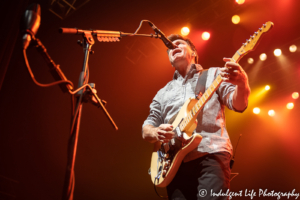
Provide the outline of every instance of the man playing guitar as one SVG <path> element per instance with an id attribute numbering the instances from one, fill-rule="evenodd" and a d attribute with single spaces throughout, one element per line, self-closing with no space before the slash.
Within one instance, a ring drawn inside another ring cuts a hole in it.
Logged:
<path id="1" fill-rule="evenodd" d="M 215 67 L 208 69 L 205 87 L 206 90 L 219 74 L 223 80 L 219 87 L 213 94 L 197 117 L 198 123 L 194 133 L 202 136 L 202 140 L 198 147 L 187 154 L 184 158 L 174 178 L 167 187 L 167 191 L 169 199 L 185 199 L 189 200 L 196 199 L 227 199 L 227 197 L 210 197 L 211 191 L 218 193 L 221 189 L 224 194 L 230 187 L 229 179 L 230 175 L 230 161 L 232 154 L 232 146 L 226 129 L 225 116 L 225 106 L 234 111 L 242 112 L 247 108 L 250 91 L 247 75 L 240 65 L 234 62 L 229 58 L 224 58 L 225 64 L 224 68 L 217 68 Z M 172 80 L 164 87 L 158 91 L 150 106 L 150 114 L 143 124 L 142 135 L 145 140 L 151 143 L 159 142 L 167 143 L 175 137 L 174 131 L 172 125 L 168 123 L 173 116 L 178 112 L 186 100 L 191 97 L 195 97 L 195 90 L 199 76 L 203 70 L 201 66 L 197 64 L 198 56 L 194 45 L 190 40 L 179 35 L 171 35 L 168 37 L 178 48 L 168 50 L 168 54 L 171 65 L 176 69 Z M 204 190 L 208 192 L 205 196 L 198 193 Z"/>

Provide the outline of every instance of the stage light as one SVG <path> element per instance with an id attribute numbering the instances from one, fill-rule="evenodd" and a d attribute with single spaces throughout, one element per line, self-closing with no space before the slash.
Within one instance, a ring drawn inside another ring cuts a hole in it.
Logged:
<path id="1" fill-rule="evenodd" d="M 296 52 L 297 50 L 297 46 L 295 45 L 291 45 L 289 48 L 290 52 Z"/>
<path id="2" fill-rule="evenodd" d="M 298 99 L 299 95 L 299 93 L 298 92 L 294 92 L 292 95 L 293 100 L 294 99 Z"/>
<path id="3" fill-rule="evenodd" d="M 293 103 L 289 103 L 286 105 L 287 109 L 291 109 L 290 110 L 294 108 L 294 104 Z"/>
<path id="4" fill-rule="evenodd" d="M 279 57 L 282 53 L 280 49 L 275 49 L 274 51 L 274 55 L 278 57 L 278 55 Z"/>
<path id="5" fill-rule="evenodd" d="M 253 113 L 258 114 L 260 113 L 260 108 L 256 107 L 253 109 Z"/>
<path id="6" fill-rule="evenodd" d="M 269 110 L 268 113 L 269 116 L 274 116 L 275 115 L 275 111 L 273 110 Z"/>
<path id="7" fill-rule="evenodd" d="M 203 40 L 208 40 L 210 38 L 210 34 L 207 32 L 203 32 L 202 37 Z"/>
<path id="8" fill-rule="evenodd" d="M 181 33 L 183 36 L 187 36 L 188 35 L 190 31 L 188 27 L 184 27 L 181 29 Z"/>
<path id="9" fill-rule="evenodd" d="M 266 85 L 265 88 L 265 90 L 268 90 L 266 91 L 270 90 L 270 86 L 268 85 Z"/>
<path id="10" fill-rule="evenodd" d="M 234 15 L 232 18 L 232 23 L 237 24 L 240 22 L 240 17 L 238 15 Z"/>
<path id="11" fill-rule="evenodd" d="M 267 55 L 264 53 L 259 56 L 260 60 L 261 60 L 263 61 L 267 59 Z"/>
<path id="12" fill-rule="evenodd" d="M 252 58 L 248 58 L 248 60 L 247 60 L 249 64 L 253 64 L 254 63 L 254 59 Z"/>
<path id="13" fill-rule="evenodd" d="M 239 4 L 242 4 L 246 1 L 244 0 L 237 0 L 235 1 Z"/>

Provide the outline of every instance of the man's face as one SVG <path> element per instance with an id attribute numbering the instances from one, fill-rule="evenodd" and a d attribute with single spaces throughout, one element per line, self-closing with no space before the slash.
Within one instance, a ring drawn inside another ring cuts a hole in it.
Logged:
<path id="1" fill-rule="evenodd" d="M 177 45 L 178 47 L 174 49 L 170 50 L 169 50 L 168 54 L 170 62 L 171 62 L 172 66 L 176 66 L 176 65 L 181 63 L 184 64 L 190 64 L 192 60 L 193 60 L 195 56 L 192 55 L 193 53 L 192 49 L 190 47 L 187 42 L 181 39 L 178 39 L 173 41 L 173 44 Z"/>

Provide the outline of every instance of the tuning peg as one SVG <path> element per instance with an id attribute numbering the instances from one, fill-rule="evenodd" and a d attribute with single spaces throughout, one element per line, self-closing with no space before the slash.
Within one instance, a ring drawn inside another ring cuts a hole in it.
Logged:
<path id="1" fill-rule="evenodd" d="M 246 43 L 243 43 L 244 46 L 246 46 Z"/>
<path id="2" fill-rule="evenodd" d="M 254 39 L 254 36 L 250 36 L 250 38 Z"/>
<path id="3" fill-rule="evenodd" d="M 247 42 L 250 43 L 250 40 L 248 38 Z"/>
<path id="4" fill-rule="evenodd" d="M 259 31 L 262 31 L 262 28 L 259 28 Z"/>
<path id="5" fill-rule="evenodd" d="M 255 32 L 255 35 L 258 35 L 258 32 Z"/>
<path id="6" fill-rule="evenodd" d="M 266 26 L 266 24 L 263 24 L 264 29 Z"/>

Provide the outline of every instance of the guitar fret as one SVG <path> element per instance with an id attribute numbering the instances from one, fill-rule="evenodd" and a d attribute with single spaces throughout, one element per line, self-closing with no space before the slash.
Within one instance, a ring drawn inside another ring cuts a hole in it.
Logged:
<path id="1" fill-rule="evenodd" d="M 218 83 L 216 83 L 216 81 L 213 81 L 213 84 L 215 88 L 218 86 L 215 86 L 218 85 Z M 215 85 L 215 84 L 217 84 Z"/>
<path id="2" fill-rule="evenodd" d="M 199 111 L 201 107 L 201 102 L 199 101 L 198 100 L 197 105 L 198 109 L 197 107 L 198 111 Z M 202 96 L 200 100 L 202 101 Z"/>
<path id="3" fill-rule="evenodd" d="M 193 114 L 194 116 L 197 112 L 195 106 L 192 108 Z"/>
<path id="4" fill-rule="evenodd" d="M 205 92 L 206 97 L 209 96 L 211 96 L 209 95 L 213 92 L 209 90 L 211 89 L 209 88 L 210 89 Z"/>

